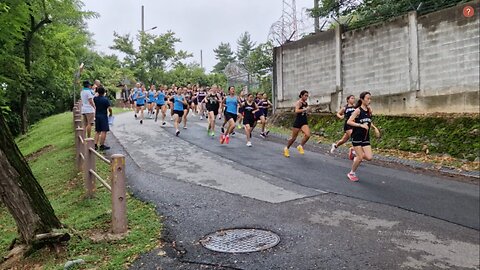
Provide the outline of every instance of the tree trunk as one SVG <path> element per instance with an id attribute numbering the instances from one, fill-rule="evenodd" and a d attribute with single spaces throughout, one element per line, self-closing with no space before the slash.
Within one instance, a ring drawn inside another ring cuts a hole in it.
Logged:
<path id="1" fill-rule="evenodd" d="M 3 113 L 0 108 L 0 199 L 12 215 L 16 222 L 21 241 L 27 244 L 31 244 L 35 239 L 36 235 L 50 232 L 54 229 L 61 227 L 61 223 L 56 216 L 52 207 L 42 188 L 35 178 L 29 166 L 15 143 L 13 138 L 3 117 Z"/>

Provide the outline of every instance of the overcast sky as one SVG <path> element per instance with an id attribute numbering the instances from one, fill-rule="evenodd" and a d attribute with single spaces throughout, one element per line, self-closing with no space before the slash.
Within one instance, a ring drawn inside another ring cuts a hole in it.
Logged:
<path id="1" fill-rule="evenodd" d="M 232 49 L 236 51 L 236 41 L 242 32 L 249 31 L 253 41 L 259 43 L 267 41 L 270 26 L 282 16 L 282 0 L 155 0 L 84 0 L 85 10 L 94 11 L 100 14 L 100 18 L 88 20 L 89 31 L 93 33 L 96 41 L 95 50 L 109 54 L 115 53 L 108 48 L 112 43 L 114 30 L 122 35 L 128 33 L 135 35 L 141 27 L 141 6 L 145 5 L 145 30 L 158 26 L 150 33 L 159 34 L 171 29 L 182 41 L 176 49 L 182 49 L 194 54 L 188 61 L 200 63 L 200 50 L 203 50 L 203 64 L 209 73 L 216 62 L 213 50 L 222 42 L 228 42 L 232 45 Z M 297 0 L 297 13 L 301 12 L 302 8 L 311 8 L 314 0 Z"/>

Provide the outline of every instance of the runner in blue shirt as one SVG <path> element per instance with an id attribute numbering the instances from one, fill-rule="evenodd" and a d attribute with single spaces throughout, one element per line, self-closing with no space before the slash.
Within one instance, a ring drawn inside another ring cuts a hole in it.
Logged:
<path id="1" fill-rule="evenodd" d="M 160 86 L 158 91 L 157 91 L 155 95 L 156 103 L 156 111 L 155 122 L 157 121 L 159 112 L 161 109 L 162 115 L 162 126 L 165 126 L 166 124 L 165 120 L 166 114 L 166 100 L 167 100 L 164 87 L 162 86 Z"/>
<path id="2" fill-rule="evenodd" d="M 144 114 L 144 109 L 147 92 L 144 85 L 142 85 L 140 91 L 137 91 L 136 97 L 137 101 L 136 104 L 136 109 L 140 111 L 140 124 L 143 124 Z"/>
<path id="3" fill-rule="evenodd" d="M 151 84 L 153 85 L 150 85 L 150 89 L 148 92 L 147 107 L 148 113 L 148 117 L 149 119 L 153 119 L 153 112 L 155 104 L 155 93 L 156 95 L 155 85 Z"/>
<path id="4" fill-rule="evenodd" d="M 236 120 L 237 122 L 238 107 L 240 103 L 238 98 L 235 94 L 235 88 L 234 86 L 230 86 L 228 92 L 229 90 L 229 96 L 227 96 L 224 100 L 223 106 L 225 107 L 224 111 L 225 119 L 228 124 L 228 128 L 227 128 L 226 132 L 223 133 L 220 139 L 220 143 L 222 144 L 224 143 L 228 144 L 230 139 L 229 137 L 235 128 Z"/>
<path id="5" fill-rule="evenodd" d="M 173 110 L 174 120 L 175 118 L 174 126 L 176 130 L 176 136 L 179 136 L 180 132 L 179 129 L 179 125 L 182 121 L 182 120 L 184 113 L 184 106 L 188 104 L 183 94 L 183 90 L 180 86 L 177 90 L 177 92 L 173 98 Z"/>

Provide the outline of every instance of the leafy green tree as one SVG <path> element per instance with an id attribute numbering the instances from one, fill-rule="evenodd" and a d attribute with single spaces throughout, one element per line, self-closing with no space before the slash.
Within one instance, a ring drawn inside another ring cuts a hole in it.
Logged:
<path id="1" fill-rule="evenodd" d="M 214 66 L 213 71 L 215 73 L 223 73 L 224 70 L 227 65 L 231 62 L 235 61 L 235 57 L 234 52 L 233 52 L 229 43 L 224 43 L 222 42 L 215 50 L 214 48 L 215 57 L 218 61 L 218 63 Z"/>
<path id="2" fill-rule="evenodd" d="M 236 59 L 241 63 L 243 63 L 248 57 L 255 47 L 255 44 L 251 39 L 249 32 L 244 32 L 239 38 L 237 41 L 237 48 Z"/>
<path id="3" fill-rule="evenodd" d="M 139 32 L 137 39 L 140 44 L 138 50 L 134 48 L 133 39 L 130 35 L 119 35 L 118 33 L 114 33 L 114 43 L 110 48 L 121 52 L 125 54 L 123 61 L 125 66 L 131 69 L 135 76 L 139 81 L 148 82 L 152 82 L 156 76 L 169 67 L 176 63 L 192 56 L 192 55 L 182 50 L 178 51 L 175 49 L 175 45 L 181 41 L 170 31 L 160 35 L 156 35 L 143 32 Z"/>

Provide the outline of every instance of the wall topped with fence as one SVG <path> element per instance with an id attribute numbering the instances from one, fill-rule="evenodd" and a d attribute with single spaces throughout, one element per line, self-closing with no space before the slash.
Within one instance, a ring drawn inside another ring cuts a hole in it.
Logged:
<path id="1" fill-rule="evenodd" d="M 310 91 L 310 104 L 314 105 L 318 111 L 335 112 L 345 103 L 344 97 L 351 94 L 358 96 L 362 91 L 370 91 L 374 97 L 374 111 L 381 114 L 430 113 L 436 112 L 459 113 L 467 112 L 478 113 L 479 109 L 480 60 L 478 50 L 480 43 L 480 26 L 478 13 L 470 17 L 464 14 L 464 10 L 470 6 L 478 12 L 480 1 L 478 0 L 423 15 L 413 11 L 388 21 L 345 32 L 341 27 L 316 34 L 295 42 L 288 43 L 274 49 L 274 105 L 276 110 L 291 109 L 301 90 L 305 89 Z"/>

